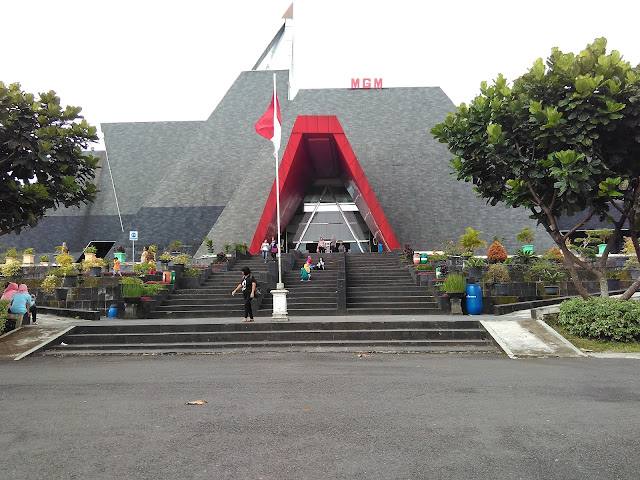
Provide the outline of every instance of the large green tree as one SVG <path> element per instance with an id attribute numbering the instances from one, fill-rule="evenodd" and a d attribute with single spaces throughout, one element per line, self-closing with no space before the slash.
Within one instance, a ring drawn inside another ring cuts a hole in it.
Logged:
<path id="1" fill-rule="evenodd" d="M 509 87 L 501 74 L 492 85 L 482 82 L 480 94 L 468 106 L 463 103 L 441 123 L 430 130 L 456 157 L 450 161 L 459 179 L 472 182 L 478 194 L 493 206 L 502 203 L 512 207 L 523 207 L 531 210 L 531 217 L 543 226 L 562 251 L 576 287 L 584 298 L 588 295 L 577 274 L 577 265 L 592 273 L 599 279 L 602 296 L 608 296 L 605 268 L 608 255 L 622 228 L 628 227 L 640 259 L 637 234 L 640 185 L 640 70 L 626 62 L 616 50 L 606 53 L 606 39 L 600 38 L 577 55 L 554 48 L 545 66 L 542 59 L 536 60 L 532 68 Z M 566 244 L 569 238 L 592 218 L 607 220 L 615 231 L 596 266 L 572 253 Z M 576 219 L 569 231 L 561 232 L 557 222 L 561 216 Z M 632 285 L 623 298 L 628 298 L 638 287 L 640 280 Z"/>
<path id="2" fill-rule="evenodd" d="M 90 143 L 98 140 L 95 127 L 90 126 L 80 115 L 81 108 L 68 106 L 63 108 L 55 92 L 41 93 L 38 98 L 32 94 L 23 92 L 19 84 L 15 83 L 7 86 L 0 81 L 0 235 L 34 226 L 50 208 L 79 206 L 94 200 L 97 191 L 93 182 L 98 160 L 84 152 Z"/>

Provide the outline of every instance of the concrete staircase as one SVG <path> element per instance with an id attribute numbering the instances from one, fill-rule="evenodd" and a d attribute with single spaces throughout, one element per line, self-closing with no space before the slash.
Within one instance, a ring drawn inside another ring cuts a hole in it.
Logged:
<path id="1" fill-rule="evenodd" d="M 311 254 L 314 266 L 322 255 L 325 264 L 325 270 L 312 270 L 310 281 L 301 282 L 300 271 L 306 261 L 306 256 L 296 260 L 292 270 L 283 271 L 283 281 L 288 292 L 287 297 L 287 308 L 289 316 L 310 316 L 337 315 L 337 256 L 330 254 Z M 261 310 L 272 312 L 273 308 L 272 298 L 269 294 L 263 300 Z"/>
<path id="2" fill-rule="evenodd" d="M 239 322 L 213 323 L 204 322 L 185 324 L 132 324 L 104 325 L 95 324 L 78 326 L 46 347 L 41 354 L 47 355 L 171 353 L 199 353 L 229 351 L 265 350 L 276 351 L 370 351 L 483 352 L 497 353 L 501 352 L 486 331 L 480 326 L 478 321 L 462 317 L 452 319 L 380 321 L 295 321 L 283 323 L 262 322 L 246 323 Z"/>
<path id="3" fill-rule="evenodd" d="M 347 313 L 351 315 L 399 315 L 403 314 L 414 315 L 437 314 L 441 313 L 433 293 L 426 286 L 419 286 L 415 284 L 409 271 L 402 265 L 398 256 L 390 252 L 385 253 L 346 253 Z"/>
<path id="4" fill-rule="evenodd" d="M 244 301 L 241 291 L 232 297 L 230 292 L 240 283 L 242 275 L 241 270 L 244 266 L 248 266 L 255 278 L 259 281 L 261 276 L 266 277 L 267 266 L 260 256 L 253 256 L 243 259 L 237 259 L 231 270 L 226 272 L 214 272 L 199 288 L 175 290 L 164 305 L 158 307 L 153 314 L 154 318 L 208 318 L 235 317 L 242 318 L 244 314 Z M 270 296 L 265 285 L 261 281 L 262 292 L 265 297 Z M 260 314 L 255 302 L 253 309 L 255 317 Z"/>

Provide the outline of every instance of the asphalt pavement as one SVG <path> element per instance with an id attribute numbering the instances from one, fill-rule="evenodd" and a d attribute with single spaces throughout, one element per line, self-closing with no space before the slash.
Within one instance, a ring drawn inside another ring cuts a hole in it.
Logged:
<path id="1" fill-rule="evenodd" d="M 71 479 L 386 479 L 637 479 L 640 468 L 640 416 L 640 381 L 635 360 L 580 358 L 531 358 L 514 361 L 502 355 L 442 354 L 252 353 L 238 354 L 100 357 L 28 357 L 19 362 L 1 362 L 0 449 L 3 453 L 2 480 Z M 186 404 L 201 399 L 201 405 Z"/>

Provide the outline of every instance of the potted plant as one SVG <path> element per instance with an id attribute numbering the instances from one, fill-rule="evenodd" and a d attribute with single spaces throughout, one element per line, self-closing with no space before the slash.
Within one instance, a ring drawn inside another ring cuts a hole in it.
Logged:
<path id="1" fill-rule="evenodd" d="M 62 277 L 62 287 L 75 287 L 77 284 L 77 277 L 73 274 L 74 270 L 74 264 L 73 266 L 74 259 L 69 253 L 63 253 L 56 256 L 55 260 L 58 265 L 58 272 Z"/>
<path id="2" fill-rule="evenodd" d="M 542 260 L 531 268 L 531 273 L 532 277 L 540 279 L 544 284 L 545 295 L 558 295 L 559 289 L 559 283 L 564 277 L 564 272 L 559 268 L 558 263 L 547 260 Z"/>
<path id="3" fill-rule="evenodd" d="M 174 241 L 169 244 L 169 248 L 170 248 L 172 253 L 179 253 L 180 249 L 183 245 L 184 244 L 180 241 L 176 241 L 178 240 Z"/>
<path id="4" fill-rule="evenodd" d="M 68 292 L 66 288 L 61 288 L 61 282 L 60 278 L 56 275 L 50 274 L 52 275 L 47 275 L 40 285 L 40 289 L 46 294 L 44 295 L 51 296 L 55 293 L 55 300 L 66 300 Z"/>
<path id="5" fill-rule="evenodd" d="M 91 260 L 96 258 L 97 249 L 95 246 L 91 245 L 86 247 L 85 246 L 84 253 L 85 260 Z"/>
<path id="6" fill-rule="evenodd" d="M 169 252 L 165 251 L 164 253 L 159 256 L 159 259 L 162 264 L 162 266 L 163 270 L 167 270 L 168 266 L 168 264 L 173 258 L 171 254 Z"/>
<path id="7" fill-rule="evenodd" d="M 461 235 L 460 240 L 460 245 L 463 249 L 472 254 L 475 249 L 482 247 L 486 247 L 488 243 L 478 237 L 484 232 L 472 229 L 471 227 L 466 228 L 466 233 Z"/>
<path id="8" fill-rule="evenodd" d="M 522 252 L 533 252 L 533 246 L 532 244 L 535 237 L 535 232 L 528 227 L 524 227 L 523 230 L 516 234 L 516 240 L 524 244 L 522 248 Z"/>
<path id="9" fill-rule="evenodd" d="M 596 239 L 596 238 L 600 240 L 600 244 L 597 245 L 598 250 L 598 254 L 602 254 L 606 248 L 608 238 L 613 234 L 613 230 L 608 228 L 601 228 L 603 229 L 591 230 L 587 230 L 587 238 L 592 239 Z"/>
<path id="10" fill-rule="evenodd" d="M 179 277 L 185 269 L 185 265 L 188 264 L 190 257 L 187 253 L 177 254 L 173 259 L 173 264 L 171 269 L 175 271 L 176 277 Z"/>
<path id="11" fill-rule="evenodd" d="M 492 244 L 487 251 L 486 257 L 489 263 L 493 263 L 504 262 L 508 256 L 505 249 L 499 241 L 495 240 Z"/>
<path id="12" fill-rule="evenodd" d="M 85 259 L 82 263 L 82 267 L 84 272 L 89 272 L 90 277 L 100 277 L 102 274 L 102 270 L 105 264 L 104 259 L 95 257 L 91 258 L 86 258 L 86 252 L 85 254 Z"/>
<path id="13" fill-rule="evenodd" d="M 28 265 L 33 265 L 35 262 L 35 249 L 33 248 L 28 248 L 24 250 L 23 255 L 23 264 Z"/>
<path id="14" fill-rule="evenodd" d="M 214 253 L 214 249 L 213 240 L 207 237 L 205 237 L 204 240 L 204 242 L 207 248 L 208 253 L 210 254 Z"/>
<path id="15" fill-rule="evenodd" d="M 621 271 L 617 270 L 606 270 L 605 274 L 607 281 L 608 291 L 616 290 L 620 290 L 620 275 Z"/>
<path id="16" fill-rule="evenodd" d="M 486 265 L 486 261 L 482 258 L 473 256 L 466 260 L 466 265 L 469 270 L 469 274 L 468 278 L 470 283 L 477 283 L 481 281 L 482 277 L 482 268 Z"/>
<path id="17" fill-rule="evenodd" d="M 47 254 L 44 254 L 39 256 L 40 265 L 44 266 L 48 266 L 50 258 L 51 257 Z"/>
<path id="18" fill-rule="evenodd" d="M 179 281 L 180 287 L 184 289 L 194 289 L 199 287 L 201 280 L 202 273 L 201 269 L 190 267 L 185 269 Z"/>
<path id="19" fill-rule="evenodd" d="M 413 249 L 410 245 L 409 243 L 405 243 L 402 255 L 401 255 L 404 261 L 408 264 L 412 263 L 414 254 L 414 250 Z"/>
<path id="20" fill-rule="evenodd" d="M 496 295 L 500 296 L 504 296 L 508 294 L 508 286 L 507 282 L 510 280 L 510 276 L 506 266 L 502 263 L 493 263 L 489 268 L 487 272 L 486 277 L 487 282 L 495 284 L 495 291 Z"/>
<path id="21" fill-rule="evenodd" d="M 5 255 L 5 264 L 13 263 L 17 263 L 17 259 L 19 258 L 19 253 L 15 247 L 11 247 L 13 248 L 8 249 Z"/>
<path id="22" fill-rule="evenodd" d="M 150 262 L 140 262 L 142 263 L 135 264 L 133 268 L 134 268 L 135 273 L 136 271 L 140 276 L 149 275 L 153 268 L 153 264 Z"/>
<path id="23" fill-rule="evenodd" d="M 446 296 L 450 299 L 451 307 L 451 314 L 462 314 L 462 308 L 461 301 L 465 294 L 466 284 L 464 277 L 460 274 L 452 273 L 445 278 L 444 283 L 440 286 L 440 290 L 444 291 Z"/>
<path id="24" fill-rule="evenodd" d="M 225 243 L 223 246 L 224 251 L 227 256 L 228 258 L 230 253 L 231 248 L 231 244 L 229 243 Z"/>
<path id="25" fill-rule="evenodd" d="M 143 283 L 141 279 L 136 277 L 124 277 L 120 282 L 122 295 L 126 302 L 130 303 L 134 303 L 138 301 L 142 295 L 143 291 Z"/>
<path id="26" fill-rule="evenodd" d="M 237 255 L 245 255 L 248 248 L 247 244 L 245 243 L 235 243 L 234 246 L 234 250 L 236 251 Z"/>

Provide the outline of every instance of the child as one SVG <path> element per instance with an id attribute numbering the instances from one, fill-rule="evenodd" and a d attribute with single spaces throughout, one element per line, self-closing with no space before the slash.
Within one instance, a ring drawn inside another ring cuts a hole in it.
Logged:
<path id="1" fill-rule="evenodd" d="M 322 257 L 320 257 L 319 261 L 316 265 L 316 269 L 321 270 L 325 270 L 325 264 Z"/>
<path id="2" fill-rule="evenodd" d="M 118 274 L 121 278 L 122 276 L 120 269 L 120 260 L 116 257 L 115 259 L 114 257 L 113 273 L 113 277 L 117 276 L 115 275 Z"/>

